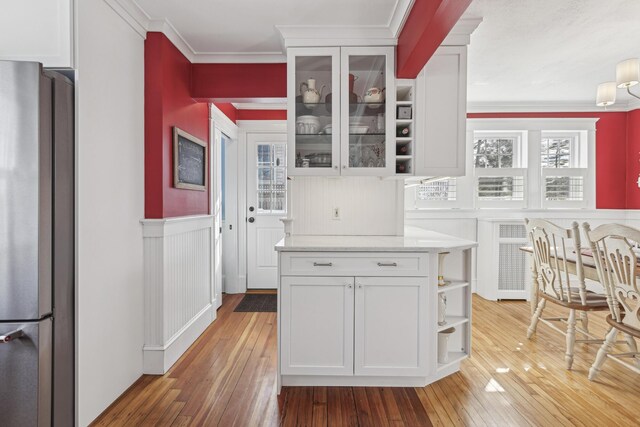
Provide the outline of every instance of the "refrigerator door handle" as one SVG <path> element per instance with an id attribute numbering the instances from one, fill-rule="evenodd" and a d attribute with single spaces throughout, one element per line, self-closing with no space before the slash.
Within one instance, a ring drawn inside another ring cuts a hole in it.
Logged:
<path id="1" fill-rule="evenodd" d="M 18 330 L 13 331 L 4 335 L 0 335 L 0 343 L 9 343 L 14 340 L 20 338 L 24 336 L 24 332 L 22 330 L 18 329 Z"/>

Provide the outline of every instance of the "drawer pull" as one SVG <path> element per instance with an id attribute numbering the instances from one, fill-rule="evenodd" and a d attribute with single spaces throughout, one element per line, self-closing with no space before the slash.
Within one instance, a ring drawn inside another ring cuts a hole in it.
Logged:
<path id="1" fill-rule="evenodd" d="M 380 267 L 397 267 L 397 263 L 395 262 L 387 263 L 379 262 L 376 264 Z"/>
<path id="2" fill-rule="evenodd" d="M 331 267 L 333 264 L 330 262 L 326 263 L 322 263 L 314 262 L 313 265 L 315 267 Z"/>

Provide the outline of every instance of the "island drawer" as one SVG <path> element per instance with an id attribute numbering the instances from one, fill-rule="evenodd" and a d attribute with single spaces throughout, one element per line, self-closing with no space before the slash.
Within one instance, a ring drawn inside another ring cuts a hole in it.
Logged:
<path id="1" fill-rule="evenodd" d="M 281 252 L 280 257 L 280 263 L 281 275 L 288 276 L 405 276 L 427 277 L 428 273 L 428 254 L 424 253 L 338 253 L 316 252 Z"/>

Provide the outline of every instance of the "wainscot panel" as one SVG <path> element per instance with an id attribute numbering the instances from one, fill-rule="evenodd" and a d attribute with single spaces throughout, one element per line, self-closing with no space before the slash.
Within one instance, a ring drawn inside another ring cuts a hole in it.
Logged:
<path id="1" fill-rule="evenodd" d="M 213 217 L 208 215 L 160 219 L 142 220 L 144 243 L 145 281 L 145 341 L 143 350 L 145 374 L 164 374 L 177 360 L 216 317 L 213 289 L 212 260 Z"/>

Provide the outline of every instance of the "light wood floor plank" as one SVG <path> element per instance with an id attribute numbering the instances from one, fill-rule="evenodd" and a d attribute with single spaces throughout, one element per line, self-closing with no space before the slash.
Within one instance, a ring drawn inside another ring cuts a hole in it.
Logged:
<path id="1" fill-rule="evenodd" d="M 541 324 L 532 340 L 525 339 L 531 311 L 525 302 L 490 302 L 474 295 L 473 355 L 462 363 L 461 371 L 425 388 L 284 387 L 281 396 L 276 395 L 277 331 L 275 313 L 237 313 L 233 311 L 243 295 L 226 295 L 217 319 L 164 376 L 143 376 L 93 423 L 97 426 L 269 426 L 411 426 L 415 425 L 454 426 L 639 426 L 636 416 L 640 392 L 640 376 L 612 362 L 606 362 L 597 382 L 588 382 L 587 375 L 599 345 L 576 344 L 574 368 L 568 372 L 564 367 L 565 337 Z M 603 336 L 608 329 L 602 313 L 590 314 L 590 330 L 597 336 Z M 544 313 L 548 316 L 567 315 L 560 309 L 548 306 Z"/>

